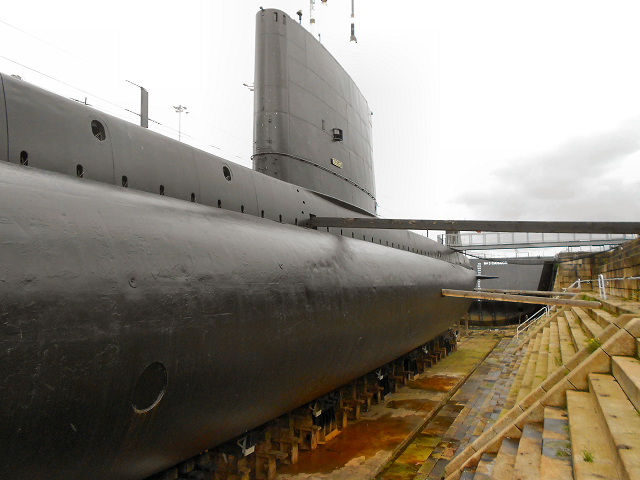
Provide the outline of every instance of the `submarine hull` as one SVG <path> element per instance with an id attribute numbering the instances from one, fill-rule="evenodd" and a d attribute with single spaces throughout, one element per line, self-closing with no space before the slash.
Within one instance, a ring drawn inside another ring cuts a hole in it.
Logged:
<path id="1" fill-rule="evenodd" d="M 375 244 L 196 204 L 4 163 L 0 164 L 0 310 L 0 368 L 3 374 L 0 392 L 0 469 L 7 478 L 140 479 L 236 436 L 313 399 L 420 346 L 445 330 L 468 309 L 469 300 L 441 296 L 441 288 L 470 289 L 475 283 L 475 272 L 459 265 Z"/>

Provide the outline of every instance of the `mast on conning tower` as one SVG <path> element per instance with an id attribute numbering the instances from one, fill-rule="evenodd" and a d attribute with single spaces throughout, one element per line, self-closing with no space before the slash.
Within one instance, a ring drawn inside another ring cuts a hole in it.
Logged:
<path id="1" fill-rule="evenodd" d="M 351 5 L 352 9 L 351 16 L 352 20 L 351 27 L 351 32 L 350 41 L 353 41 L 357 43 L 357 40 L 355 36 L 354 17 L 354 1 L 356 0 L 351 0 Z"/>
<path id="2" fill-rule="evenodd" d="M 310 0 L 310 30 L 311 34 L 315 37 L 317 37 L 317 30 L 315 16 L 315 0 Z"/>

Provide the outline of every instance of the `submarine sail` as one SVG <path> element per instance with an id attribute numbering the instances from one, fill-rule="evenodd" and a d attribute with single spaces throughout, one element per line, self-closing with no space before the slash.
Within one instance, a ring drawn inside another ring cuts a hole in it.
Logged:
<path id="1" fill-rule="evenodd" d="M 254 169 L 268 175 L 309 189 L 350 204 L 370 214 L 376 214 L 375 187 L 372 154 L 371 113 L 367 102 L 355 83 L 324 46 L 302 27 L 281 11 L 265 10 L 257 13 L 254 91 Z"/>

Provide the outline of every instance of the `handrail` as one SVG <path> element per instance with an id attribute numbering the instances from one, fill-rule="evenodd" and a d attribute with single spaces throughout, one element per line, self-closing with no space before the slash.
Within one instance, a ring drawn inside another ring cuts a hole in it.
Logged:
<path id="1" fill-rule="evenodd" d="M 581 280 L 579 277 L 577 280 L 572 283 L 569 287 L 563 288 L 563 291 L 567 291 L 575 287 L 576 288 L 581 288 Z"/>
<path id="2" fill-rule="evenodd" d="M 599 274 L 598 277 L 598 283 L 599 293 L 600 297 L 604 299 L 605 300 L 607 299 L 606 288 L 605 279 L 603 274 Z"/>
<path id="3" fill-rule="evenodd" d="M 544 315 L 549 316 L 549 313 L 555 306 L 552 307 L 546 306 L 539 310 L 530 318 L 523 323 L 519 325 L 516 330 L 516 340 L 519 340 L 519 334 L 524 332 L 528 330 L 531 325 L 536 322 Z"/>

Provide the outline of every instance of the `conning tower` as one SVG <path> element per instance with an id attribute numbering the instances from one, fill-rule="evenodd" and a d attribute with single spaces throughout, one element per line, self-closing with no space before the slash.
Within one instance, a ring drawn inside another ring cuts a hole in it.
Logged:
<path id="1" fill-rule="evenodd" d="M 358 210 L 372 214 L 376 213 L 375 186 L 372 158 L 371 115 L 367 102 L 354 82 L 325 47 L 292 18 L 280 10 L 268 9 L 257 12 L 254 109 L 254 143 L 253 170 L 310 189 L 326 197 L 348 204 Z"/>

